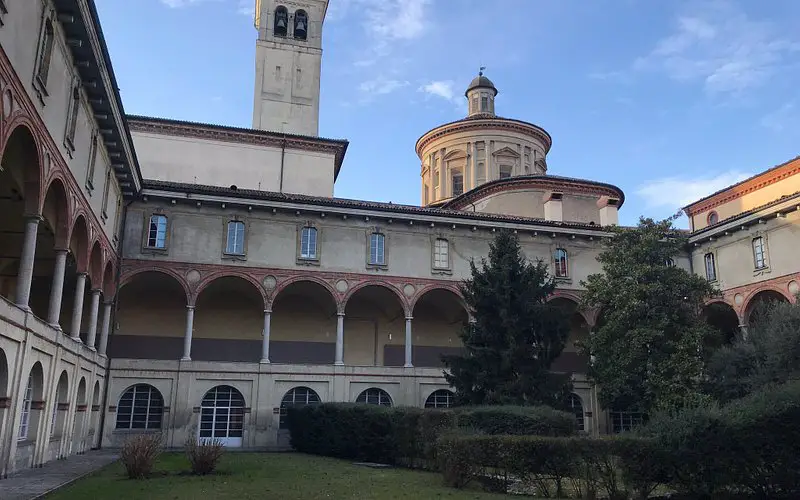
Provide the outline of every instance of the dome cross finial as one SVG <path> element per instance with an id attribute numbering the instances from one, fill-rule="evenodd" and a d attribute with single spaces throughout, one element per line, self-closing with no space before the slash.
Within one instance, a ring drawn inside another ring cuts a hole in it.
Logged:
<path id="1" fill-rule="evenodd" d="M 486 71 L 486 66 L 480 66 L 479 71 L 479 76 L 483 76 L 483 73 L 485 69 Z"/>

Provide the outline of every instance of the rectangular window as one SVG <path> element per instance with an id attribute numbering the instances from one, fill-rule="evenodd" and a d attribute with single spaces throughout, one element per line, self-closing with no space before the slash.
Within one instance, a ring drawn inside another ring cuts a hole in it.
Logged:
<path id="1" fill-rule="evenodd" d="M 147 247 L 151 248 L 162 249 L 166 249 L 167 218 L 165 215 L 155 214 L 150 217 L 148 234 Z"/>
<path id="2" fill-rule="evenodd" d="M 555 252 L 554 256 L 555 272 L 555 276 L 561 278 L 565 278 L 569 276 L 568 254 L 566 250 L 559 247 Z"/>
<path id="3" fill-rule="evenodd" d="M 385 235 L 378 233 L 373 233 L 370 237 L 370 250 L 369 263 L 373 265 L 385 265 Z"/>
<path id="4" fill-rule="evenodd" d="M 707 279 L 709 281 L 716 281 L 717 279 L 715 264 L 714 255 L 713 253 L 707 253 L 704 258 L 705 260 L 705 267 Z"/>
<path id="5" fill-rule="evenodd" d="M 499 172 L 499 178 L 502 179 L 510 178 L 511 177 L 512 169 L 510 166 L 501 166 Z"/>
<path id="6" fill-rule="evenodd" d="M 435 239 L 434 248 L 434 267 L 438 269 L 449 269 L 449 244 L 448 240 L 441 238 Z"/>
<path id="7" fill-rule="evenodd" d="M 472 112 L 474 113 L 478 112 L 478 99 L 477 97 L 473 97 L 472 102 Z"/>
<path id="8" fill-rule="evenodd" d="M 54 29 L 52 21 L 48 16 L 44 22 L 42 37 L 39 56 L 36 68 L 36 77 L 42 88 L 46 87 L 48 78 L 52 55 L 54 39 Z"/>
<path id="9" fill-rule="evenodd" d="M 28 380 L 21 408 L 21 416 L 18 437 L 20 441 L 27 439 L 29 430 L 30 416 L 33 391 L 33 378 L 31 374 Z"/>
<path id="10" fill-rule="evenodd" d="M 481 99 L 481 112 L 489 112 L 488 96 L 482 94 Z"/>
<path id="11" fill-rule="evenodd" d="M 452 195 L 455 196 L 461 195 L 463 193 L 464 189 L 463 175 L 461 173 L 457 173 L 453 175 L 452 182 Z"/>
<path id="12" fill-rule="evenodd" d="M 755 268 L 760 269 L 766 268 L 766 262 L 764 244 L 762 237 L 757 237 L 752 240 L 753 253 Z"/>
<path id="13" fill-rule="evenodd" d="M 80 88 L 76 85 L 72 90 L 72 97 L 70 100 L 70 105 L 67 126 L 65 134 L 65 141 L 68 148 L 73 151 L 75 150 L 74 141 L 76 130 L 78 113 L 80 105 Z"/>
<path id="14" fill-rule="evenodd" d="M 87 173 L 86 183 L 86 187 L 90 192 L 94 189 L 94 185 L 95 167 L 97 155 L 97 147 L 98 139 L 96 131 L 92 136 L 91 140 L 89 158 Z"/>
<path id="15" fill-rule="evenodd" d="M 482 162 L 478 162 L 477 167 L 477 177 L 476 181 L 478 184 L 482 184 L 486 181 L 485 168 L 485 164 Z"/>
<path id="16" fill-rule="evenodd" d="M 241 221 L 229 221 L 228 226 L 226 248 L 226 254 L 243 255 L 244 253 L 244 236 L 245 224 Z"/>
<path id="17" fill-rule="evenodd" d="M 317 259 L 317 229 L 312 227 L 303 227 L 301 234 L 301 258 L 306 259 Z"/>
<path id="18" fill-rule="evenodd" d="M 424 203 L 426 206 L 429 202 L 429 188 L 427 184 L 426 183 L 423 187 L 423 195 Z"/>
<path id="19" fill-rule="evenodd" d="M 113 180 L 112 173 L 109 168 L 106 173 L 105 180 L 102 203 L 102 216 L 104 219 L 108 217 L 107 213 L 108 209 L 109 198 L 111 185 Z"/>

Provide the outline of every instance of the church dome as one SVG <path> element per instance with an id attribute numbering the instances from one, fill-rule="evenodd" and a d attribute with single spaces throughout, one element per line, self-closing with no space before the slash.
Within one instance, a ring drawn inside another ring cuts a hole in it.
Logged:
<path id="1" fill-rule="evenodd" d="M 482 72 L 477 76 L 473 79 L 464 94 L 467 95 L 473 90 L 481 88 L 487 88 L 493 91 L 495 96 L 497 95 L 498 91 L 494 84 L 488 77 L 484 76 Z"/>

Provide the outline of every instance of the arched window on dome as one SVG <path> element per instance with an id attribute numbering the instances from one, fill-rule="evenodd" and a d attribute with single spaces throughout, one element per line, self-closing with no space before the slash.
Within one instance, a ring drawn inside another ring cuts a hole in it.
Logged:
<path id="1" fill-rule="evenodd" d="M 294 38 L 298 40 L 307 40 L 308 28 L 308 17 L 307 13 L 303 10 L 297 10 L 294 15 L 294 31 L 293 29 Z"/>
<path id="2" fill-rule="evenodd" d="M 286 7 L 281 5 L 275 9 L 274 21 L 274 25 L 273 29 L 275 36 L 279 36 L 283 37 L 287 36 L 288 30 L 288 11 Z"/>

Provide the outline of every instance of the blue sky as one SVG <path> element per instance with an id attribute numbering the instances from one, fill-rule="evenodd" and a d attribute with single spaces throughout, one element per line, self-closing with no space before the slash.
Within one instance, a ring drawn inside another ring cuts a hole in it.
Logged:
<path id="1" fill-rule="evenodd" d="M 420 166 L 413 147 L 418 137 L 436 125 L 462 117 L 467 112 L 463 91 L 482 64 L 500 91 L 496 106 L 498 114 L 537 123 L 555 139 L 548 159 L 549 173 L 608 182 L 623 188 L 627 196 L 620 223 L 633 224 L 641 214 L 665 218 L 688 202 L 800 154 L 800 31 L 800 2 L 793 0 L 748 1 L 538 0 L 332 0 L 324 28 L 320 136 L 349 139 L 350 147 L 335 188 L 335 196 L 413 204 L 420 203 Z M 252 24 L 253 0 L 96 0 L 126 111 L 130 113 L 247 127 L 251 126 L 256 32 Z"/>

